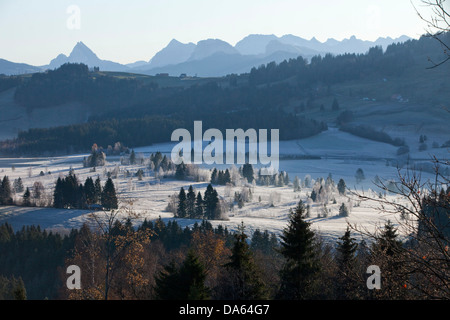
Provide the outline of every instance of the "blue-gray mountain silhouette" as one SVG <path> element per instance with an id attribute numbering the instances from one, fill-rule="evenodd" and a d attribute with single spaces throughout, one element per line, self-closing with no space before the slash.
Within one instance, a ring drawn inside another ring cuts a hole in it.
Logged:
<path id="1" fill-rule="evenodd" d="M 57 68 L 65 63 L 86 63 L 90 68 L 98 67 L 103 71 L 118 71 L 140 73 L 151 75 L 162 73 L 167 73 L 173 76 L 177 76 L 183 73 L 193 76 L 195 75 L 204 77 L 221 76 L 233 73 L 242 73 L 249 72 L 251 68 L 274 61 L 278 63 L 284 60 L 301 56 L 308 59 L 316 55 L 352 53 L 366 53 L 370 47 L 381 46 L 385 49 L 389 44 L 407 41 L 410 37 L 404 36 L 395 39 L 389 38 L 380 38 L 375 41 L 366 41 L 358 39 L 354 36 L 340 41 L 333 39 L 321 42 L 314 38 L 309 40 L 290 34 L 279 37 L 272 35 L 251 34 L 245 37 L 234 46 L 220 39 L 210 39 L 202 40 L 197 43 L 181 43 L 175 39 L 171 40 L 167 46 L 158 52 L 148 61 L 139 61 L 125 65 L 110 61 L 101 59 L 88 47 L 81 41 L 76 44 L 69 56 L 60 54 L 47 65 L 43 66 L 33 66 L 25 64 L 15 63 L 6 60 L 0 59 L 0 74 L 10 75 L 37 72 Z"/>
<path id="2" fill-rule="evenodd" d="M 128 71 L 130 68 L 121 64 L 106 60 L 102 60 L 90 49 L 81 41 L 77 43 L 68 57 L 63 54 L 58 55 L 55 59 L 52 60 L 48 66 L 43 67 L 49 69 L 54 69 L 60 66 L 65 63 L 83 63 L 87 65 L 92 68 L 94 67 L 98 67 L 102 70 L 109 71 Z"/>

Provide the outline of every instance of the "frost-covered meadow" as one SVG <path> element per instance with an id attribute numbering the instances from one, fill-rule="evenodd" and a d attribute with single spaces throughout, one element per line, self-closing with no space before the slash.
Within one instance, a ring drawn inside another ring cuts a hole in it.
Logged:
<path id="1" fill-rule="evenodd" d="M 331 129 L 319 135 L 302 140 L 280 142 L 280 171 L 288 172 L 290 183 L 281 187 L 247 184 L 240 179 L 235 179 L 235 185 L 215 186 L 224 204 L 225 219 L 210 222 L 215 226 L 220 224 L 234 230 L 242 221 L 249 233 L 258 228 L 279 234 L 287 224 L 290 210 L 301 200 L 310 206 L 308 219 L 316 230 L 326 239 L 335 239 L 342 236 L 348 224 L 373 231 L 376 226 L 382 226 L 387 219 L 396 224 L 401 216 L 383 213 L 375 201 L 360 201 L 352 192 L 363 193 L 373 198 L 386 197 L 391 201 L 406 202 L 401 197 L 379 189 L 373 183 L 377 180 L 388 181 L 397 179 L 398 171 L 396 166 L 401 160 L 396 155 L 396 147 L 356 137 L 346 133 Z M 197 171 L 201 181 L 177 181 L 168 172 L 165 179 L 161 172 L 150 170 L 148 163 L 150 154 L 159 151 L 169 156 L 174 143 L 169 143 L 135 149 L 139 165 L 121 164 L 121 156 L 107 157 L 105 167 L 97 167 L 94 173 L 92 168 L 84 168 L 82 162 L 87 155 L 77 155 L 49 158 L 0 158 L 0 176 L 7 175 L 12 183 L 17 178 L 21 177 L 24 187 L 32 187 L 37 180 L 44 186 L 44 192 L 36 207 L 4 206 L 0 208 L 0 223 L 8 222 L 16 229 L 33 224 L 49 230 L 60 231 L 79 227 L 83 222 L 92 222 L 90 210 L 56 209 L 45 207 L 51 204 L 55 183 L 58 177 L 67 175 L 71 168 L 82 183 L 88 177 L 100 177 L 103 184 L 107 179 L 107 172 L 111 173 L 119 197 L 121 217 L 125 217 L 132 211 L 134 215 L 133 223 L 137 225 L 145 219 L 154 220 L 160 217 L 165 220 L 174 219 L 174 214 L 166 209 L 171 197 L 178 193 L 182 186 L 186 191 L 191 184 L 197 192 L 204 192 L 208 184 L 212 166 L 201 165 Z M 426 153 L 410 152 L 414 157 L 422 162 L 430 162 L 432 151 L 439 157 L 445 157 L 448 151 L 444 149 L 435 149 Z M 317 188 L 320 180 L 328 192 L 315 203 L 310 198 L 313 188 Z M 245 190 L 251 194 L 248 201 L 240 208 L 234 201 L 234 193 Z M 340 195 L 336 187 L 340 178 L 344 179 L 349 190 L 345 195 Z M 286 158 L 299 155 L 312 155 L 322 157 L 319 159 L 298 160 Z M 199 220 L 177 218 L 177 222 L 182 226 L 191 226 Z M 348 209 L 349 217 L 339 217 L 339 208 L 343 202 Z M 363 170 L 366 179 L 356 182 L 355 173 L 359 167 Z M 432 180 L 434 176 L 432 172 L 420 172 L 422 181 Z M 301 190 L 294 192 L 293 182 L 296 175 L 300 180 Z M 228 168 L 237 175 L 236 166 L 220 165 L 220 169 Z M 134 175 L 141 168 L 144 174 L 141 180 Z M 15 201 L 20 202 L 23 194 L 14 194 Z M 94 213 L 101 216 L 101 212 Z"/>

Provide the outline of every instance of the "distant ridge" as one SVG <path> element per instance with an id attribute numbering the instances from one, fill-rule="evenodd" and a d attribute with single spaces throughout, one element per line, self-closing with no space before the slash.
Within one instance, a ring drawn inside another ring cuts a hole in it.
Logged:
<path id="1" fill-rule="evenodd" d="M 0 74 L 12 75 L 37 72 L 57 68 L 65 63 L 84 63 L 91 68 L 98 67 L 104 71 L 115 71 L 141 73 L 151 75 L 159 73 L 168 73 L 173 76 L 178 76 L 182 73 L 204 77 L 217 76 L 223 76 L 228 74 L 249 72 L 251 68 L 274 61 L 278 63 L 286 59 L 295 58 L 299 56 L 309 59 L 315 55 L 353 53 L 366 53 L 370 47 L 379 46 L 384 48 L 393 43 L 404 42 L 412 38 L 404 36 L 394 39 L 389 37 L 385 38 L 380 37 L 375 41 L 367 41 L 358 39 L 354 36 L 340 41 L 331 38 L 322 43 L 313 37 L 309 40 L 290 34 L 279 37 L 272 35 L 252 34 L 245 37 L 234 46 L 220 39 L 210 39 L 202 40 L 197 43 L 182 43 L 175 39 L 171 40 L 166 47 L 159 51 L 148 61 L 139 61 L 125 65 L 111 61 L 101 59 L 86 45 L 82 42 L 77 42 L 69 56 L 61 54 L 51 60 L 49 64 L 44 66 L 33 66 L 0 59 Z"/>
<path id="2" fill-rule="evenodd" d="M 41 71 L 41 68 L 33 66 L 23 63 L 17 63 L 9 61 L 4 59 L 0 59 L 0 74 L 11 75 L 18 75 L 22 74 L 33 73 Z"/>
<path id="3" fill-rule="evenodd" d="M 224 41 L 217 39 L 209 39 L 200 41 L 195 45 L 191 43 L 189 47 L 192 52 L 191 56 L 184 55 L 184 60 L 177 56 L 177 60 L 171 60 L 166 53 L 171 46 L 172 42 L 165 48 L 157 53 L 158 61 L 165 61 L 157 66 L 149 64 L 131 68 L 132 72 L 154 75 L 160 73 L 167 73 L 173 76 L 177 76 L 181 74 L 195 75 L 203 77 L 223 76 L 228 74 L 249 72 L 251 68 L 274 61 L 278 63 L 286 59 L 295 58 L 299 56 L 309 59 L 316 55 L 352 53 L 365 53 L 373 46 L 381 46 L 384 50 L 391 43 L 404 42 L 412 38 L 404 36 L 395 39 L 389 38 L 379 38 L 375 41 L 358 40 L 355 36 L 339 41 L 331 38 L 322 43 L 315 38 L 308 40 L 291 34 L 280 37 L 272 35 L 251 34 L 236 43 L 234 47 Z M 180 47 L 183 45 L 177 41 Z"/>

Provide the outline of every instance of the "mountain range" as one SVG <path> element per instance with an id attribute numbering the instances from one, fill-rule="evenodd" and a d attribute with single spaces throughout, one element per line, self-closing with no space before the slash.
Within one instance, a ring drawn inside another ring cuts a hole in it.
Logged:
<path id="1" fill-rule="evenodd" d="M 380 46 L 384 49 L 392 43 L 405 42 L 411 38 L 404 36 L 397 38 L 379 38 L 375 41 L 358 40 L 355 36 L 339 41 L 331 38 L 322 43 L 315 38 L 308 40 L 291 34 L 281 36 L 252 34 L 242 39 L 234 46 L 220 39 L 210 39 L 202 40 L 197 43 L 182 43 L 174 39 L 164 48 L 158 52 L 148 61 L 139 61 L 128 64 L 123 64 L 101 59 L 81 41 L 76 44 L 69 56 L 60 54 L 47 65 L 41 66 L 33 66 L 21 63 L 14 63 L 0 58 L 0 74 L 11 75 L 37 72 L 57 68 L 65 63 L 83 63 L 92 68 L 97 66 L 103 71 L 113 71 L 138 73 L 150 75 L 167 74 L 173 76 L 185 75 L 207 77 L 222 76 L 233 73 L 239 74 L 249 72 L 254 67 L 274 61 L 278 63 L 284 60 L 301 56 L 308 59 L 316 55 L 354 53 L 365 53 L 373 46 Z"/>

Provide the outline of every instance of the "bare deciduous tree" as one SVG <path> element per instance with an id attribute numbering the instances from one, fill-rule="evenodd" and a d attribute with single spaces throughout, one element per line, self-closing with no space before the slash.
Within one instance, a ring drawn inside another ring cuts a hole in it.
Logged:
<path id="1" fill-rule="evenodd" d="M 442 161 L 434 158 L 435 170 L 435 179 L 431 182 L 422 182 L 419 174 L 409 171 L 402 173 L 399 169 L 397 187 L 393 189 L 382 181 L 377 184 L 378 188 L 388 191 L 402 201 L 389 197 L 377 198 L 358 193 L 353 193 L 362 201 L 373 201 L 378 204 L 380 213 L 387 214 L 391 217 L 404 217 L 397 219 L 398 230 L 406 236 L 403 249 L 398 251 L 398 258 L 402 263 L 401 273 L 409 280 L 404 283 L 406 289 L 415 291 L 413 296 L 430 299 L 450 299 L 450 202 L 448 170 L 450 166 L 450 161 Z M 374 232 L 363 230 L 356 225 L 352 228 L 375 241 L 380 239 L 378 229 Z"/>
<path id="2" fill-rule="evenodd" d="M 426 30 L 426 35 L 433 38 L 439 42 L 443 50 L 445 57 L 444 59 L 438 62 L 432 61 L 430 57 L 429 59 L 433 65 L 429 68 L 434 68 L 439 66 L 450 60 L 450 43 L 443 38 L 442 36 L 450 31 L 450 3 L 446 2 L 446 0 L 421 0 L 422 8 L 426 7 L 425 10 L 419 10 L 416 5 L 413 5 L 419 17 L 427 24 Z M 422 12 L 427 10 L 427 13 Z"/>

